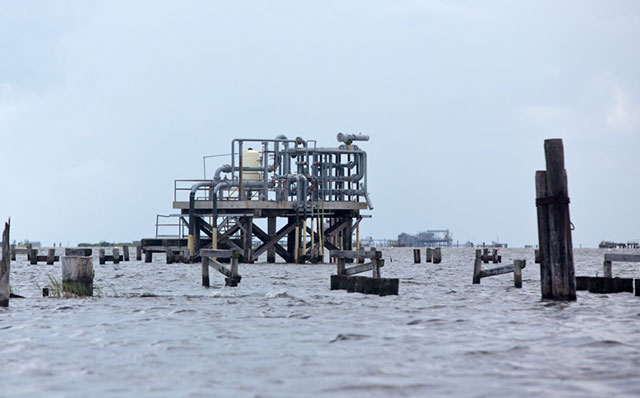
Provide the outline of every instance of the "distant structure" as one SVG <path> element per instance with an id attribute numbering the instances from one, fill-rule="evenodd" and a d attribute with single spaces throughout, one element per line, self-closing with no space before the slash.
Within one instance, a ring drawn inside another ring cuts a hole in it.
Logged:
<path id="1" fill-rule="evenodd" d="M 433 247 L 437 246 L 441 247 L 444 246 L 448 247 L 452 246 L 453 240 L 451 232 L 447 229 L 445 230 L 431 230 L 420 232 L 414 236 L 406 233 L 402 233 L 398 235 L 397 245 L 403 247 Z"/>
<path id="2" fill-rule="evenodd" d="M 630 241 L 626 243 L 618 243 L 610 241 L 603 241 L 599 243 L 599 248 L 603 249 L 622 248 L 627 248 L 636 249 L 640 248 L 640 242 L 636 241 Z"/>

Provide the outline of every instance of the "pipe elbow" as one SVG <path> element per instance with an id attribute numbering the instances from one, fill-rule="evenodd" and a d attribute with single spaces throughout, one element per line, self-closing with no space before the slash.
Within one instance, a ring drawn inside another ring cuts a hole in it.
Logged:
<path id="1" fill-rule="evenodd" d="M 216 180 L 220 179 L 221 172 L 222 173 L 228 173 L 232 172 L 232 166 L 228 164 L 225 164 L 216 169 L 214 177 Z"/>

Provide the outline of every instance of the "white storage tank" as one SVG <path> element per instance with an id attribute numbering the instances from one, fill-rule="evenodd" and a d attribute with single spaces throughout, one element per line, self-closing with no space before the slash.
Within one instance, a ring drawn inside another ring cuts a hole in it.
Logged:
<path id="1" fill-rule="evenodd" d="M 260 153 L 252 148 L 248 148 L 243 151 L 242 156 L 242 163 L 243 169 L 246 167 L 260 167 Z M 251 171 L 241 170 L 241 178 L 246 181 L 260 181 L 260 175 L 258 171 Z"/>

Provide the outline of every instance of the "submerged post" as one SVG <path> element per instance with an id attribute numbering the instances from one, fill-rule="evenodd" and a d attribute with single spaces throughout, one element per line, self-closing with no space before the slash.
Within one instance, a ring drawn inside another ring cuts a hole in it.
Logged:
<path id="1" fill-rule="evenodd" d="M 62 277 L 63 291 L 80 296 L 93 296 L 93 270 L 92 257 L 76 256 L 66 256 L 62 258 Z"/>
<path id="2" fill-rule="evenodd" d="M 136 245 L 136 261 L 141 261 L 142 259 L 142 249 L 141 244 L 137 244 L 139 245 Z"/>
<path id="3" fill-rule="evenodd" d="M 433 256 L 433 249 L 431 248 L 426 248 L 426 262 L 428 263 L 432 262 Z"/>
<path id="4" fill-rule="evenodd" d="M 421 258 L 420 249 L 413 249 L 414 263 L 418 264 L 419 263 L 421 262 L 420 256 Z"/>
<path id="5" fill-rule="evenodd" d="M 536 171 L 536 202 L 538 217 L 538 226 L 541 278 L 541 288 L 542 298 L 569 301 L 576 301 L 576 288 L 569 209 L 569 202 L 566 171 L 564 167 L 564 159 L 563 144 L 561 139 L 549 139 L 544 142 L 546 165 L 546 171 Z"/>
<path id="6" fill-rule="evenodd" d="M 113 263 L 115 264 L 119 264 L 120 260 L 119 248 L 113 248 L 112 251 Z"/>
<path id="7" fill-rule="evenodd" d="M 126 262 L 130 261 L 129 246 L 127 245 L 123 245 L 123 256 L 124 256 L 123 260 Z"/>
<path id="8" fill-rule="evenodd" d="M 8 307 L 10 295 L 10 268 L 11 258 L 9 240 L 10 242 L 10 219 L 5 225 L 2 237 L 2 254 L 0 258 L 0 307 Z"/>

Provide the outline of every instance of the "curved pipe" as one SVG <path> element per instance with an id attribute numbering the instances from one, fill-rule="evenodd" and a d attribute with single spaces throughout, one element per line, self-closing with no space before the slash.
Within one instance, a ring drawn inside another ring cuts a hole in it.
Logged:
<path id="1" fill-rule="evenodd" d="M 220 177 L 221 173 L 229 173 L 233 170 L 231 165 L 227 164 L 225 164 L 216 169 L 214 177 L 215 180 L 220 180 L 221 176 Z"/>

